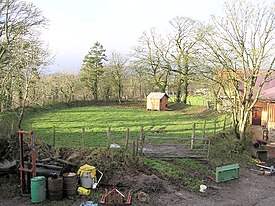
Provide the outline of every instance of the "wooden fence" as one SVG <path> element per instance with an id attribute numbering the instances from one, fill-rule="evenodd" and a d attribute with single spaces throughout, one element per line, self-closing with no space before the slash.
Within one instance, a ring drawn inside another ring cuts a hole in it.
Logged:
<path id="1" fill-rule="evenodd" d="M 135 142 L 135 147 L 139 146 L 139 151 L 142 143 L 138 143 L 142 137 L 149 136 L 153 136 L 175 138 L 180 136 L 190 140 L 190 148 L 194 147 L 195 138 L 205 138 L 210 135 L 215 135 L 217 132 L 224 131 L 228 125 L 225 118 L 223 121 L 217 121 L 207 122 L 205 121 L 191 124 L 186 124 L 182 125 L 182 129 L 176 131 L 163 129 L 163 130 L 157 129 L 157 126 L 153 127 L 156 129 L 150 129 L 150 127 L 140 127 L 140 129 L 135 128 L 135 129 L 126 128 L 116 129 L 109 127 L 101 129 L 94 129 L 90 127 L 75 127 L 65 128 L 54 126 L 51 128 L 32 128 L 36 135 L 37 139 L 42 141 L 53 146 L 81 147 L 109 147 L 113 143 L 118 144 L 120 147 L 128 149 L 130 148 L 133 149 L 133 142 Z"/>
<path id="2" fill-rule="evenodd" d="M 195 138 L 167 137 L 145 136 L 145 142 L 143 148 L 143 153 L 145 156 L 157 158 L 186 158 L 207 159 L 209 155 L 210 145 L 210 139 L 204 138 Z"/>

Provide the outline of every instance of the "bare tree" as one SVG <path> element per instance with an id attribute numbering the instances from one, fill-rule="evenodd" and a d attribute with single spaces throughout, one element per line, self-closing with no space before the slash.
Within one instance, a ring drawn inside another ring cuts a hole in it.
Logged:
<path id="1" fill-rule="evenodd" d="M 37 39 L 22 39 L 16 43 L 15 49 L 12 53 L 14 57 L 13 58 L 13 63 L 14 61 L 13 67 L 15 70 L 13 74 L 15 75 L 15 84 L 13 89 L 15 94 L 14 97 L 18 99 L 18 105 L 15 105 L 15 108 L 18 108 L 19 113 L 18 124 L 18 128 L 21 128 L 22 123 L 26 106 L 30 100 L 29 95 L 30 88 L 35 85 L 37 80 L 39 79 L 41 67 L 47 64 L 49 55 L 48 51 L 41 48 L 41 42 Z"/>
<path id="2" fill-rule="evenodd" d="M 47 21 L 43 15 L 42 15 L 40 10 L 31 3 L 27 3 L 23 1 L 17 0 L 6 0 L 0 2 L 0 45 L 0 111 L 8 109 L 12 109 L 13 99 L 13 95 L 14 85 L 19 84 L 20 80 L 20 74 L 18 77 L 18 65 L 20 64 L 17 57 L 18 57 L 15 53 L 18 48 L 20 43 L 24 42 L 24 45 L 29 49 L 31 46 L 34 36 L 38 35 L 37 30 L 42 27 L 46 25 Z M 26 43 L 29 39 L 30 41 L 28 44 Z"/>
<path id="3" fill-rule="evenodd" d="M 165 59 L 168 57 L 168 48 L 167 44 L 161 35 L 157 34 L 156 29 L 152 29 L 149 33 L 144 32 L 142 36 L 140 37 L 139 41 L 139 45 L 134 48 L 133 58 L 136 65 L 139 65 L 140 68 L 144 69 L 144 71 L 154 79 L 155 84 L 161 92 L 165 92 L 169 82 L 170 68 L 170 62 Z"/>
<path id="4" fill-rule="evenodd" d="M 200 41 L 204 34 L 203 30 L 200 28 L 202 27 L 201 23 L 190 18 L 184 17 L 176 17 L 171 20 L 170 23 L 173 29 L 173 32 L 171 36 L 170 43 L 171 47 L 169 53 L 171 56 L 171 65 L 174 65 L 169 69 L 176 74 L 176 88 L 177 86 L 176 93 L 176 101 L 180 103 L 183 96 L 183 103 L 186 104 L 187 100 L 188 92 L 188 88 L 189 82 L 191 78 L 194 73 L 195 61 L 197 61 L 197 57 L 198 49 L 197 45 Z"/>
<path id="5" fill-rule="evenodd" d="M 203 55 L 209 66 L 206 75 L 219 84 L 227 98 L 231 103 L 233 119 L 237 134 L 243 140 L 245 140 L 245 134 L 251 110 L 257 101 L 264 83 L 268 81 L 270 76 L 274 69 L 275 53 L 274 34 L 275 36 L 275 19 L 273 5 L 268 5 L 263 2 L 255 3 L 245 0 L 234 0 L 225 3 L 225 18 L 213 17 L 214 26 L 211 32 L 208 28 L 208 34 L 204 41 L 206 46 Z"/>
<path id="6" fill-rule="evenodd" d="M 117 93 L 117 97 L 120 104 L 121 102 L 123 91 L 123 81 L 125 77 L 126 73 L 126 67 L 127 59 L 124 57 L 119 53 L 114 51 L 111 56 L 110 61 L 109 67 L 111 76 L 113 77 L 113 81 L 116 87 Z"/>

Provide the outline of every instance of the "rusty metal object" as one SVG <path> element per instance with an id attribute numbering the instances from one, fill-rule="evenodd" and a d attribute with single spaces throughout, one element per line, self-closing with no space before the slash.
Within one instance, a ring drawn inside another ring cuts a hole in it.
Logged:
<path id="1" fill-rule="evenodd" d="M 34 138 L 34 132 L 32 131 L 27 131 L 19 130 L 18 132 L 19 136 L 20 156 L 19 166 L 20 180 L 20 186 L 21 194 L 30 192 L 29 187 L 30 189 L 30 176 L 35 177 L 36 175 L 36 152 Z M 31 163 L 30 160 L 29 158 L 29 163 L 25 164 L 24 161 L 24 135 L 28 135 L 30 139 L 31 151 Z"/>
<path id="2" fill-rule="evenodd" d="M 126 196 L 124 194 L 114 187 L 111 191 L 109 191 L 106 189 L 105 188 L 105 193 L 102 197 L 100 201 L 100 204 L 109 205 L 117 205 L 115 206 L 124 205 L 130 205 L 131 203 L 131 198 L 132 200 L 131 193 L 131 189 L 128 193 L 127 199 Z"/>

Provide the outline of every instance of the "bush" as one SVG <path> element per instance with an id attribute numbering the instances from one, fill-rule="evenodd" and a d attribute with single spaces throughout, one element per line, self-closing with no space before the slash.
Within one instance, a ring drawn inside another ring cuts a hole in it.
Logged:
<path id="1" fill-rule="evenodd" d="M 245 148 L 244 148 L 246 144 L 244 145 L 242 141 L 238 139 L 234 135 L 229 132 L 230 133 L 223 134 L 222 136 L 218 136 L 211 138 L 211 142 L 212 144 L 210 148 L 210 157 L 211 161 L 215 163 L 217 165 L 227 164 L 236 163 L 246 164 L 250 160 L 251 156 L 249 151 Z"/>

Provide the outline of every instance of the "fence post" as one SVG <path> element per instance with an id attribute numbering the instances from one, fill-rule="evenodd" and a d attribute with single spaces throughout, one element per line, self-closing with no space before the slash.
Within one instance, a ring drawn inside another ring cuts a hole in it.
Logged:
<path id="1" fill-rule="evenodd" d="M 192 151 L 194 145 L 195 131 L 196 125 L 197 124 L 193 123 L 192 131 L 191 144 L 191 149 Z"/>
<path id="2" fill-rule="evenodd" d="M 136 137 L 136 147 L 135 152 L 136 156 L 138 156 L 139 150 L 139 139 L 140 138 Z"/>
<path id="3" fill-rule="evenodd" d="M 210 138 L 208 141 L 208 146 L 207 159 L 209 159 L 210 149 Z"/>
<path id="4" fill-rule="evenodd" d="M 107 148 L 111 147 L 110 146 L 110 139 L 111 133 L 110 135 L 111 131 L 111 127 L 108 127 L 107 134 Z"/>
<path id="5" fill-rule="evenodd" d="M 133 144 L 133 158 L 135 158 L 135 151 L 136 147 L 135 143 L 136 141 L 134 139 Z"/>
<path id="6" fill-rule="evenodd" d="M 138 149 L 140 149 L 139 154 L 142 155 L 144 143 L 144 130 L 143 126 L 141 126 L 140 131 L 140 136 L 139 140 L 140 144 L 140 148 Z"/>
<path id="7" fill-rule="evenodd" d="M 86 147 L 86 143 L 85 132 L 85 127 L 83 127 L 82 130 L 82 137 L 83 147 Z"/>
<path id="8" fill-rule="evenodd" d="M 126 151 L 128 149 L 129 135 L 129 128 L 126 129 L 126 133 L 125 146 Z"/>
<path id="9" fill-rule="evenodd" d="M 203 129 L 202 134 L 203 132 L 202 137 L 203 138 L 205 138 L 205 134 L 206 126 L 206 119 L 204 122 Z"/>
<path id="10" fill-rule="evenodd" d="M 56 141 L 56 130 L 54 125 L 53 128 L 53 144 L 52 142 L 53 146 L 54 147 L 55 147 Z"/>
<path id="11" fill-rule="evenodd" d="M 217 123 L 217 119 L 215 119 L 214 122 L 214 135 L 216 135 Z"/>
<path id="12" fill-rule="evenodd" d="M 223 131 L 225 131 L 226 127 L 226 119 L 227 117 L 225 115 L 223 127 Z"/>

